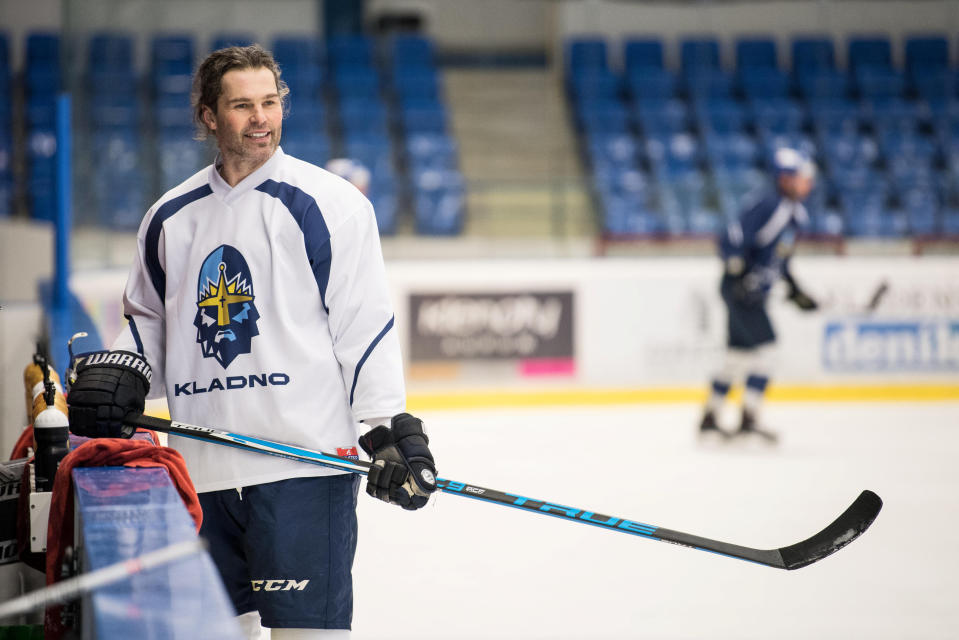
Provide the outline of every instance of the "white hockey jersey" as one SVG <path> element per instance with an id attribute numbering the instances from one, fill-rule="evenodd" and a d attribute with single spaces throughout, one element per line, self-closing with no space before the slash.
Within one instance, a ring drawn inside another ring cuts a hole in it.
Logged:
<path id="1" fill-rule="evenodd" d="M 154 369 L 151 397 L 166 395 L 172 419 L 342 454 L 357 446 L 361 419 L 392 416 L 405 410 L 405 393 L 401 355 L 372 205 L 355 187 L 329 172 L 284 154 L 280 147 L 263 166 L 231 188 L 211 165 L 163 196 L 146 214 L 138 232 L 138 251 L 124 293 L 124 312 L 131 322 L 112 347 L 142 352 Z M 323 468 L 170 435 L 169 443 L 183 454 L 196 489 L 202 492 L 270 482 L 287 478 L 337 473 Z"/>

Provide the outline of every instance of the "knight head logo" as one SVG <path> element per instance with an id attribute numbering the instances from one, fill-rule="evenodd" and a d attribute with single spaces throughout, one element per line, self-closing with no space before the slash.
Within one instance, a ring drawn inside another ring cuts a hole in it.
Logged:
<path id="1" fill-rule="evenodd" d="M 251 275 L 246 261 L 237 249 L 228 245 L 221 245 L 206 258 L 200 270 L 197 294 L 197 311 L 194 322 L 197 329 L 197 342 L 201 345 L 203 357 L 214 357 L 225 368 L 240 354 L 250 353 L 252 338 L 258 334 L 257 321 L 260 316 L 254 304 L 254 295 Z"/>

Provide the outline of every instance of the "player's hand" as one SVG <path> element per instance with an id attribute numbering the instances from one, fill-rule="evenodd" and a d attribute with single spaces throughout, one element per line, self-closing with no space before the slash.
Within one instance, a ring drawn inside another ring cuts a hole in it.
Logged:
<path id="1" fill-rule="evenodd" d="M 422 429 L 422 421 L 407 413 L 401 413 L 392 418 L 390 427 L 378 426 L 359 438 L 359 444 L 372 459 L 367 481 L 366 490 L 369 495 L 392 504 L 396 504 L 408 510 L 415 510 L 426 505 L 430 496 L 436 489 L 434 459 L 428 447 L 428 438 Z"/>
<path id="2" fill-rule="evenodd" d="M 806 312 L 818 310 L 818 303 L 797 286 L 794 285 L 789 288 L 788 299 L 797 305 L 801 310 Z"/>
<path id="3" fill-rule="evenodd" d="M 143 412 L 146 396 L 149 390 L 152 371 L 143 356 L 128 351 L 99 351 L 80 357 L 74 367 L 76 378 L 72 383 L 67 398 L 70 429 L 75 434 L 88 437 L 99 437 L 130 438 L 136 431 L 135 427 L 123 424 L 125 417 Z"/>
<path id="4" fill-rule="evenodd" d="M 731 283 L 731 289 L 733 297 L 739 302 L 744 305 L 753 307 L 762 305 L 764 298 L 764 294 L 760 286 L 754 281 L 755 279 L 747 274 L 733 277 Z"/>

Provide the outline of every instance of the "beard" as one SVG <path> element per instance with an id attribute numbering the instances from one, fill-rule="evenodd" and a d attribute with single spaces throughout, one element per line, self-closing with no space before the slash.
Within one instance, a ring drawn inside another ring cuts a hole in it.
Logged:
<path id="1" fill-rule="evenodd" d="M 247 137 L 249 131 L 228 134 L 218 138 L 217 142 L 222 155 L 228 155 L 243 161 L 265 161 L 274 153 L 279 144 L 281 129 L 278 127 L 269 129 L 268 144 L 264 144 L 258 140 Z"/>

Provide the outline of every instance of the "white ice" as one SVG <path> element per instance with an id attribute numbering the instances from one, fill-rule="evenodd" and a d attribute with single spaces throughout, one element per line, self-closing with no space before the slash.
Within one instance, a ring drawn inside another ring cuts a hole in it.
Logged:
<path id="1" fill-rule="evenodd" d="M 703 449 L 693 438 L 699 409 L 693 406 L 630 406 L 421 412 L 429 428 L 439 476 L 748 546 L 772 549 L 802 540 L 831 522 L 864 488 L 876 491 L 886 504 L 870 531 L 837 554 L 798 571 L 785 571 L 441 493 L 428 508 L 411 514 L 361 495 L 359 548 L 354 569 L 355 592 L 354 639 L 725 638 L 870 638 L 956 638 L 959 634 L 959 403 L 889 404 L 777 404 L 767 407 L 766 422 L 778 428 L 783 440 L 776 449 L 747 448 Z"/>

